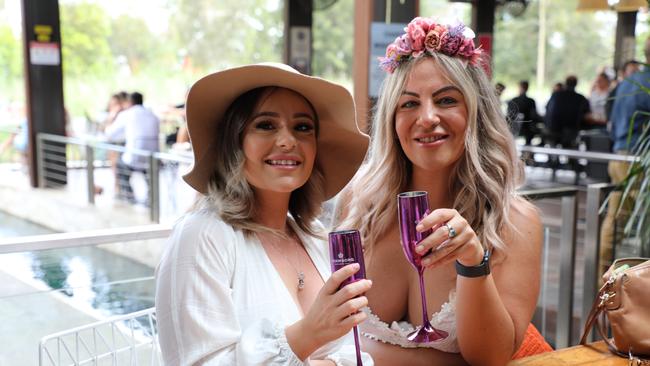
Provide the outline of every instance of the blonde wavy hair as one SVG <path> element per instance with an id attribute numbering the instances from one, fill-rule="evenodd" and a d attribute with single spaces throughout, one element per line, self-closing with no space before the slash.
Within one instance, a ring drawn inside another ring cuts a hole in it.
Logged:
<path id="1" fill-rule="evenodd" d="M 243 135 L 248 122 L 265 99 L 269 97 L 279 87 L 261 87 L 251 90 L 239 96 L 228 108 L 224 114 L 213 151 L 214 157 L 214 169 L 208 185 L 208 193 L 199 199 L 192 210 L 201 210 L 206 209 L 216 211 L 223 221 L 248 235 L 259 232 L 269 232 L 282 236 L 286 234 L 254 222 L 257 207 L 254 191 L 246 179 L 244 169 L 245 157 L 243 149 Z M 324 199 L 324 177 L 316 161 L 313 170 L 307 182 L 302 186 L 291 193 L 289 204 L 289 211 L 299 228 L 303 231 L 313 236 L 320 236 L 319 228 L 314 225 L 314 221 L 320 213 L 322 203 Z M 311 103 L 305 98 L 315 117 L 316 133 L 318 139 L 319 128 L 318 117 Z"/>
<path id="2" fill-rule="evenodd" d="M 501 251 L 505 246 L 500 234 L 502 228 L 509 223 L 509 210 L 516 196 L 515 190 L 523 179 L 523 168 L 517 156 L 513 138 L 500 108 L 500 103 L 492 86 L 480 65 L 474 66 L 460 59 L 436 53 L 413 59 L 399 65 L 392 74 L 388 74 L 382 85 L 371 128 L 371 143 L 366 160 L 343 194 L 335 212 L 343 212 L 345 216 L 336 221 L 338 228 L 359 228 L 364 242 L 368 249 L 394 225 L 397 217 L 397 194 L 408 189 L 411 177 L 412 165 L 401 148 L 395 129 L 395 116 L 398 100 L 403 92 L 409 75 L 416 64 L 433 60 L 441 69 L 448 80 L 463 93 L 467 107 L 468 117 L 464 153 L 455 166 L 449 179 L 450 192 L 455 196 L 453 207 L 465 218 L 477 234 L 484 248 L 492 247 Z M 349 207 L 346 202 L 353 202 Z"/>

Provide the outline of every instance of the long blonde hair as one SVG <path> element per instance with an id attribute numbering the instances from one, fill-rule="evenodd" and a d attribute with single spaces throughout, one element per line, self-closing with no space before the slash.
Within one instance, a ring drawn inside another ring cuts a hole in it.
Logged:
<path id="1" fill-rule="evenodd" d="M 451 83 L 458 87 L 464 96 L 468 111 L 468 119 L 464 153 L 455 166 L 450 177 L 450 190 L 454 197 L 453 207 L 466 219 L 477 234 L 484 246 L 503 250 L 505 245 L 500 234 L 501 229 L 509 223 L 509 209 L 516 196 L 515 190 L 523 177 L 523 170 L 516 153 L 513 138 L 499 106 L 499 102 L 494 90 L 481 67 L 468 64 L 460 59 L 436 53 L 409 60 L 397 67 L 393 73 L 389 74 L 382 85 L 371 128 L 371 142 L 367 159 L 341 196 L 353 204 L 342 202 L 335 212 L 346 212 L 337 226 L 359 228 L 365 245 L 370 249 L 374 243 L 384 236 L 396 220 L 396 195 L 407 189 L 411 179 L 412 164 L 403 152 L 395 131 L 395 111 L 409 75 L 417 63 L 431 60 L 437 64 Z"/>

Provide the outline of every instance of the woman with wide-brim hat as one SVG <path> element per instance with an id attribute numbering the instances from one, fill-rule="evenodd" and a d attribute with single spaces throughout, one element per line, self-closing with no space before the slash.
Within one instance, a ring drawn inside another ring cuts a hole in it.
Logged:
<path id="1" fill-rule="evenodd" d="M 364 279 L 339 289 L 340 283 L 358 270 L 358 264 L 349 265 L 330 275 L 327 245 L 322 238 L 322 227 L 316 219 L 322 202 L 336 195 L 347 183 L 363 160 L 369 139 L 357 128 L 353 98 L 345 88 L 322 79 L 303 75 L 283 64 L 267 63 L 233 68 L 206 76 L 194 84 L 188 94 L 186 107 L 188 127 L 194 154 L 194 167 L 183 179 L 202 195 L 197 205 L 176 224 L 156 274 L 156 308 L 160 342 L 165 364 L 253 365 L 352 364 L 356 362 L 355 351 L 348 335 L 352 327 L 363 321 L 367 315 L 359 311 L 367 302 L 364 294 L 372 284 Z M 364 364 L 372 364 L 372 360 L 364 354 Z"/>

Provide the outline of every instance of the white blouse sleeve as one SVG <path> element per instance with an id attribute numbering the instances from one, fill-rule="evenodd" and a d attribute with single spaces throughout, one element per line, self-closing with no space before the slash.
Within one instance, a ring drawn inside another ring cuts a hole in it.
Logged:
<path id="1" fill-rule="evenodd" d="M 193 213 L 188 215 L 175 227 L 156 273 L 156 308 L 160 345 L 165 365 L 306 365 L 292 351 L 287 342 L 283 326 L 270 319 L 259 319 L 249 324 L 239 324 L 232 296 L 231 282 L 235 266 L 235 237 L 232 228 L 210 214 Z"/>

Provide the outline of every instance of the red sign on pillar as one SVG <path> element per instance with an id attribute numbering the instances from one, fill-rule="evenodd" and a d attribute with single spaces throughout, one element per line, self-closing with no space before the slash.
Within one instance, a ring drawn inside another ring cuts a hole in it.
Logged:
<path id="1" fill-rule="evenodd" d="M 485 71 L 487 75 L 491 78 L 491 69 L 492 51 L 492 47 L 493 35 L 490 33 L 482 33 L 478 35 L 478 44 L 484 51 L 487 56 L 487 61 L 483 65 Z"/>

